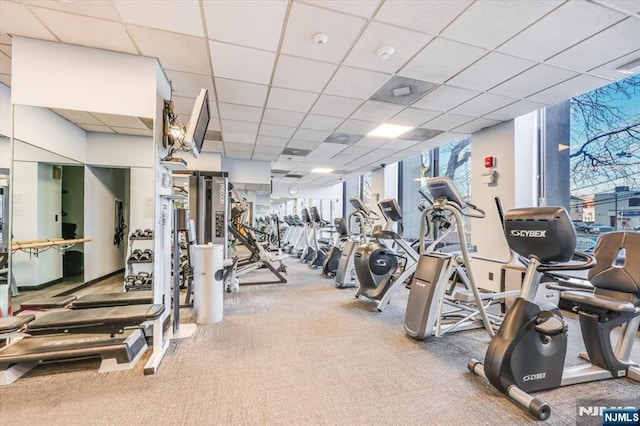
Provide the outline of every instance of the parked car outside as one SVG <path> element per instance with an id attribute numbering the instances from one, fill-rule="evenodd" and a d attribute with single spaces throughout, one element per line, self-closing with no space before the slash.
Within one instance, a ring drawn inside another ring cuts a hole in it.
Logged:
<path id="1" fill-rule="evenodd" d="M 577 233 L 578 232 L 586 232 L 587 228 L 587 224 L 582 221 L 575 220 L 574 222 L 573 220 L 573 225 Z"/>
<path id="2" fill-rule="evenodd" d="M 600 234 L 614 231 L 614 228 L 611 226 L 601 225 L 603 226 L 593 226 L 589 228 L 589 233 L 592 234 Z"/>

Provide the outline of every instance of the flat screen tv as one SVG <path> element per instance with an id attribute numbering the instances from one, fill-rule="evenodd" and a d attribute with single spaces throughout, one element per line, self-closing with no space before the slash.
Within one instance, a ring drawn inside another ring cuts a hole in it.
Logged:
<path id="1" fill-rule="evenodd" d="M 185 137 L 185 140 L 187 144 L 191 145 L 191 149 L 194 156 L 197 158 L 202 151 L 203 144 L 210 119 L 210 109 L 207 89 L 201 89 L 200 93 L 196 99 L 194 105 L 189 121 Z"/>

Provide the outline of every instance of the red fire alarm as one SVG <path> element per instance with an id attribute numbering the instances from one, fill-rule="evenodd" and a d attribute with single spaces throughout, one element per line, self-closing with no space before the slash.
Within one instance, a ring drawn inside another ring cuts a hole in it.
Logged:
<path id="1" fill-rule="evenodd" d="M 484 160 L 484 167 L 487 168 L 491 168 L 496 167 L 496 157 L 485 157 Z"/>

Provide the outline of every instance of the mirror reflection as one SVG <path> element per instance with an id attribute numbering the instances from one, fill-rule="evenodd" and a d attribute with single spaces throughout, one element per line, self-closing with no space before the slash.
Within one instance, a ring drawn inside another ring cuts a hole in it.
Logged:
<path id="1" fill-rule="evenodd" d="M 11 167 L 14 181 L 19 183 L 12 186 L 12 236 L 6 235 L 6 241 L 12 241 L 12 250 L 9 286 L 12 307 L 17 310 L 21 303 L 39 298 L 71 294 L 101 293 L 151 289 L 152 279 L 145 279 L 144 285 L 126 286 L 128 275 L 151 277 L 154 263 L 128 262 L 134 249 L 152 249 L 154 174 L 153 121 L 134 117 L 14 105 L 14 135 L 13 158 L 6 168 Z M 151 237 L 133 241 L 129 236 L 138 230 L 150 233 Z M 7 195 L 3 203 L 10 203 Z"/>

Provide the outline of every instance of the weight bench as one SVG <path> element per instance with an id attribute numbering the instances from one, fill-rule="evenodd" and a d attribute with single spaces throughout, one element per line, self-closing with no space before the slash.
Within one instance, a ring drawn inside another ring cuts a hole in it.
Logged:
<path id="1" fill-rule="evenodd" d="M 2 319 L 0 331 L 13 332 L 21 332 L 32 335 L 0 349 L 0 385 L 9 385 L 41 362 L 99 356 L 102 360 L 99 372 L 119 371 L 133 368 L 147 348 L 145 335 L 139 327 L 145 322 L 159 318 L 164 311 L 164 305 L 153 305 L 137 305 L 56 311 L 44 314 L 36 318 L 32 315 L 28 315 Z"/>
<path id="2" fill-rule="evenodd" d="M 126 306 L 144 304 L 152 304 L 153 300 L 153 291 L 138 291 L 140 292 L 114 293 L 93 293 L 78 297 L 72 295 L 66 296 L 57 296 L 32 299 L 21 304 L 20 311 L 35 310 L 47 310 L 63 308 L 80 309 L 106 307 Z"/>

